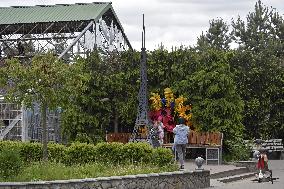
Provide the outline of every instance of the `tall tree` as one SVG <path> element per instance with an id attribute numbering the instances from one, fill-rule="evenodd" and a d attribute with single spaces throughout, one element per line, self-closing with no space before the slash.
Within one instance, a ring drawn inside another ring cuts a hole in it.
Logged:
<path id="1" fill-rule="evenodd" d="M 22 103 L 28 107 L 33 108 L 33 102 L 39 103 L 41 108 L 41 123 L 43 131 L 42 139 L 43 147 L 43 160 L 47 160 L 48 157 L 47 146 L 48 141 L 46 124 L 47 110 L 54 110 L 60 107 L 65 108 L 68 103 L 72 103 L 73 99 L 81 95 L 81 92 L 85 90 L 86 88 L 84 84 L 89 78 L 88 74 L 82 73 L 82 64 L 66 64 L 51 53 L 35 56 L 30 63 L 22 63 L 17 59 L 7 60 L 5 67 L 1 68 L 5 76 L 5 81 L 1 83 L 6 85 L 7 92 L 5 95 L 5 99 L 11 102 Z"/>
<path id="2" fill-rule="evenodd" d="M 229 26 L 223 21 L 224 20 L 220 18 L 218 19 L 214 19 L 210 21 L 209 22 L 210 25 L 208 31 L 207 30 L 205 34 L 203 32 L 201 35 L 197 40 L 197 49 L 202 50 L 206 49 L 207 48 L 214 48 L 220 50 L 227 50 L 231 47 L 229 45 L 231 42 L 231 37 L 229 33 Z"/>
<path id="3" fill-rule="evenodd" d="M 193 121 L 198 130 L 207 131 L 219 131 L 224 133 L 225 149 L 230 150 L 232 154 L 236 155 L 235 146 L 236 144 L 240 144 L 243 137 L 243 128 L 242 119 L 243 103 L 237 91 L 233 75 L 230 71 L 229 60 L 235 55 L 231 52 L 218 51 L 213 49 L 200 53 L 199 55 L 203 65 L 199 70 L 184 78 L 181 82 L 176 84 L 174 88 L 185 96 L 189 97 L 193 107 L 192 111 L 193 115 Z"/>
<path id="4" fill-rule="evenodd" d="M 244 114 L 244 122 L 248 136 L 251 137 L 260 137 L 264 138 L 277 137 L 284 137 L 283 109 L 284 105 L 283 100 L 283 75 L 284 35 L 284 23 L 283 19 L 275 9 L 269 8 L 258 1 L 255 6 L 255 11 L 248 14 L 246 22 L 239 18 L 232 23 L 233 29 L 232 34 L 235 42 L 236 42 L 240 45 L 235 56 L 230 64 L 235 71 L 235 77 L 240 94 L 245 103 Z"/>
<path id="5" fill-rule="evenodd" d="M 266 6 L 259 0 L 255 5 L 254 11 L 248 14 L 245 21 L 241 20 L 240 17 L 235 21 L 232 22 L 233 31 L 232 33 L 234 41 L 239 44 L 241 49 L 250 50 L 257 53 L 261 53 L 265 51 L 278 57 L 284 55 L 284 21 L 281 15 L 274 9 L 270 8 Z"/>
<path id="6" fill-rule="evenodd" d="M 137 55 L 139 58 L 139 54 L 130 51 L 119 54 L 116 53 L 110 54 L 107 57 L 103 56 L 98 52 L 93 52 L 90 56 L 85 59 L 82 58 L 78 60 L 83 63 L 85 67 L 84 70 L 90 74 L 91 78 L 88 83 L 88 90 L 85 91 L 83 95 L 76 99 L 76 103 L 72 104 L 63 114 L 64 131 L 68 136 L 71 141 L 76 140 L 85 140 L 87 137 L 89 142 L 96 142 L 104 139 L 104 130 L 113 125 L 115 132 L 118 132 L 119 126 L 123 127 L 128 126 L 133 126 L 135 121 L 137 101 L 139 70 Z M 82 134 L 84 138 L 79 138 Z"/>

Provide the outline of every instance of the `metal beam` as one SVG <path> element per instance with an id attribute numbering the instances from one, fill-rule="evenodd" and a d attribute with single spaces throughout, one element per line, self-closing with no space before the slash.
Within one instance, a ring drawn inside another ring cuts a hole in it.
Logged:
<path id="1" fill-rule="evenodd" d="M 61 39 L 70 39 L 78 37 L 76 36 L 70 36 L 66 37 L 43 37 L 35 38 L 37 37 L 31 38 L 27 38 L 17 39 L 19 38 L 15 39 L 0 39 L 0 43 L 2 41 L 9 41 L 13 42 L 21 40 L 22 41 L 37 40 L 46 40 Z"/>
<path id="2" fill-rule="evenodd" d="M 73 41 L 59 56 L 59 60 L 60 59 L 73 47 L 76 43 L 85 33 L 94 23 L 93 19 L 84 29 Z"/>
<path id="3" fill-rule="evenodd" d="M 14 119 L 13 120 L 4 130 L 0 135 L 0 140 L 3 140 L 4 138 L 15 125 L 21 120 L 22 114 L 21 112 L 18 116 L 17 114 L 17 117 Z"/>

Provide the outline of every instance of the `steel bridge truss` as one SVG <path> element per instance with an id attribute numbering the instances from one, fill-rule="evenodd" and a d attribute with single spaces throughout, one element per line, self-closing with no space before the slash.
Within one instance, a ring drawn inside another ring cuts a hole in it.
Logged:
<path id="1" fill-rule="evenodd" d="M 61 22 L 43 23 L 15 24 L 7 25 L 0 25 L 0 58 L 3 59 L 13 57 L 30 58 L 39 53 L 45 53 L 48 51 L 52 51 L 60 57 L 68 61 L 72 61 L 77 56 L 85 57 L 87 54 L 95 49 L 99 49 L 106 53 L 114 51 L 122 51 L 131 48 L 131 46 L 119 25 L 110 11 L 107 11 L 101 18 L 96 21 L 92 20 L 86 21 Z"/>
<path id="2" fill-rule="evenodd" d="M 8 58 L 17 57 L 28 61 L 37 54 L 44 53 L 51 51 L 67 62 L 73 62 L 77 56 L 86 57 L 89 53 L 95 49 L 99 49 L 101 53 L 107 54 L 110 52 L 127 50 L 132 48 L 120 25 L 116 19 L 110 8 L 97 20 L 39 23 L 18 24 L 0 25 L 0 63 Z M 28 141 L 28 140 L 41 141 L 40 109 L 36 103 L 32 110 L 15 104 L 6 103 L 1 95 L 5 92 L 0 89 L 0 140 L 6 139 Z M 52 141 L 61 142 L 60 121 L 60 112 L 49 112 L 47 120 L 48 132 L 48 138 Z"/>

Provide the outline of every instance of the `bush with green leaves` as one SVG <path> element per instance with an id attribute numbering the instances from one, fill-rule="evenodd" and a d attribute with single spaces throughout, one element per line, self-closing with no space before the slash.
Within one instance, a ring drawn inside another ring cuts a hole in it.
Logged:
<path id="1" fill-rule="evenodd" d="M 72 143 L 70 146 L 65 149 L 65 154 L 63 158 L 64 163 L 68 165 L 75 164 L 83 164 L 93 162 L 95 161 L 96 154 L 96 150 L 94 145 L 93 144 L 81 143 L 75 142 L 77 143 Z"/>
<path id="2" fill-rule="evenodd" d="M 171 150 L 172 149 L 164 148 L 155 148 L 153 151 L 152 158 L 151 156 L 152 162 L 155 165 L 162 166 L 160 167 L 165 166 L 170 164 L 174 164 L 174 159 L 173 154 Z"/>
<path id="3" fill-rule="evenodd" d="M 125 162 L 129 162 L 133 164 L 142 163 L 149 163 L 152 159 L 153 150 L 152 146 L 149 145 L 151 144 L 140 142 L 136 143 L 128 143 L 124 145 L 123 144 L 122 153 L 123 159 Z"/>
<path id="4" fill-rule="evenodd" d="M 65 154 L 66 146 L 65 146 L 61 144 L 53 143 L 49 143 L 48 146 L 48 159 L 49 161 L 62 162 L 63 157 L 64 159 Z"/>
<path id="5" fill-rule="evenodd" d="M 117 164 L 118 163 L 124 163 L 125 161 L 124 157 L 123 156 L 123 149 L 124 145 L 121 143 L 113 142 L 115 143 L 111 143 L 101 142 L 103 143 L 99 143 L 95 146 L 96 150 L 96 160 L 100 162 L 111 163 Z"/>
<path id="6" fill-rule="evenodd" d="M 23 160 L 22 162 L 21 156 L 18 150 L 15 149 L 11 150 L 11 148 L 7 147 L 5 147 L 1 149 L 0 156 L 0 176 L 3 178 L 7 178 L 16 176 L 20 171 L 23 165 Z"/>
<path id="7" fill-rule="evenodd" d="M 24 142 L 26 143 L 22 143 L 20 150 L 21 155 L 24 161 L 28 162 L 35 161 L 40 161 L 42 158 L 43 151 L 42 150 L 42 144 L 40 143 L 35 142 L 29 143 L 31 142 Z"/>
<path id="8" fill-rule="evenodd" d="M 249 160 L 251 151 L 251 148 L 246 144 L 245 143 L 241 138 L 233 140 L 228 140 L 226 141 L 228 148 L 226 149 L 227 151 L 224 156 L 224 160 L 227 161 L 245 161 Z"/>
<path id="9" fill-rule="evenodd" d="M 164 166 L 172 162 L 173 158 L 173 154 L 170 150 L 162 148 L 152 148 L 152 146 L 147 143 L 140 143 L 142 142 L 124 144 L 120 143 L 109 143 L 103 142 L 96 145 L 84 143 L 80 143 L 76 142 L 67 147 L 61 144 L 49 143 L 48 146 L 49 161 L 54 162 L 61 162 L 67 165 L 94 163 L 111 164 L 115 165 L 120 164 L 152 164 L 160 166 Z M 36 162 L 42 160 L 42 144 L 38 143 L 20 142 L 10 142 L 2 141 L 0 144 L 0 150 L 5 148 L 12 149 L 19 152 L 23 162 Z"/>

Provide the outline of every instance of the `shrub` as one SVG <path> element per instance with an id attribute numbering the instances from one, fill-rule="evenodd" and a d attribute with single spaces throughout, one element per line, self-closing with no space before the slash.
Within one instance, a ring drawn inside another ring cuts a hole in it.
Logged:
<path id="1" fill-rule="evenodd" d="M 118 163 L 124 163 L 125 160 L 123 158 L 123 144 L 121 143 L 115 142 L 111 143 L 101 142 L 103 143 L 99 143 L 95 146 L 96 150 L 96 160 L 100 162 L 111 163 L 117 164 Z"/>
<path id="2" fill-rule="evenodd" d="M 10 148 L 6 147 L 5 147 L 1 149 L 0 156 L 0 174 L 2 178 L 14 177 L 15 176 L 20 172 L 22 165 L 23 167 L 23 162 L 20 156 L 20 154 L 18 150 L 11 150 Z"/>
<path id="3" fill-rule="evenodd" d="M 172 151 L 170 149 L 162 148 L 156 148 L 153 150 L 152 161 L 154 165 L 157 165 L 161 167 L 164 166 L 171 164 L 173 164 L 174 158 Z"/>
<path id="4" fill-rule="evenodd" d="M 53 143 L 49 143 L 48 146 L 48 159 L 49 161 L 62 162 L 64 158 L 65 154 L 65 151 L 66 147 L 64 145 L 60 144 Z"/>
<path id="5" fill-rule="evenodd" d="M 49 161 L 57 162 L 61 162 L 67 165 L 79 164 L 83 164 L 96 162 L 102 164 L 126 164 L 128 163 L 137 165 L 140 164 L 153 164 L 159 166 L 163 166 L 168 164 L 172 162 L 173 156 L 170 150 L 161 148 L 154 149 L 147 143 L 137 142 L 139 143 L 129 143 L 125 144 L 119 143 L 107 143 L 103 142 L 96 145 L 83 143 L 73 143 L 68 147 L 60 144 L 50 143 L 48 145 Z M 42 158 L 42 144 L 38 143 L 6 142 L 0 142 L 0 150 L 5 147 L 11 149 L 15 149 L 19 151 L 21 156 L 24 161 L 29 162 L 40 161 Z"/>
<path id="6" fill-rule="evenodd" d="M 130 162 L 134 164 L 141 163 L 149 163 L 152 159 L 153 148 L 147 143 L 140 142 L 136 143 L 128 143 L 123 146 L 122 151 L 122 156 L 124 160 L 125 161 Z"/>
<path id="7" fill-rule="evenodd" d="M 26 143 L 22 143 L 21 150 L 20 152 L 22 157 L 24 161 L 28 162 L 35 161 L 40 161 L 42 158 L 43 151 L 42 150 L 42 144 L 40 143 L 36 143 L 24 142 Z"/>
<path id="8" fill-rule="evenodd" d="M 65 149 L 65 155 L 63 160 L 65 164 L 69 165 L 74 164 L 83 164 L 93 162 L 95 161 L 96 151 L 95 146 L 91 144 L 81 143 L 72 143 L 69 147 Z"/>
<path id="9" fill-rule="evenodd" d="M 250 156 L 250 147 L 245 144 L 243 140 L 239 139 L 233 140 L 235 141 L 229 140 L 225 141 L 225 145 L 227 146 L 227 150 L 225 152 L 224 156 L 224 160 L 228 162 L 229 161 L 240 161 L 249 160 Z"/>
<path id="10" fill-rule="evenodd" d="M 0 144 L 0 152 L 3 148 L 7 148 L 11 150 L 18 150 L 18 152 L 21 148 L 23 144 L 23 143 L 15 141 L 1 141 Z"/>

